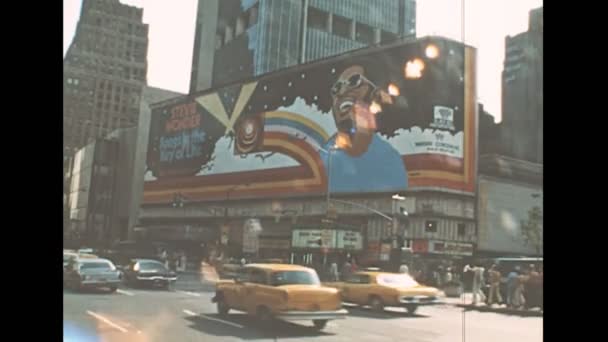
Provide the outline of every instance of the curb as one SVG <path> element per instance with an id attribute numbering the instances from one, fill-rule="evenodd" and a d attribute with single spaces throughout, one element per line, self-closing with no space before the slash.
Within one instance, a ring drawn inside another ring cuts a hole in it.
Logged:
<path id="1" fill-rule="evenodd" d="M 527 310 L 522 310 L 502 308 L 493 308 L 485 306 L 480 306 L 469 304 L 455 304 L 455 306 L 463 308 L 469 310 L 473 310 L 483 312 L 490 312 L 522 316 L 543 317 L 543 311 Z"/>

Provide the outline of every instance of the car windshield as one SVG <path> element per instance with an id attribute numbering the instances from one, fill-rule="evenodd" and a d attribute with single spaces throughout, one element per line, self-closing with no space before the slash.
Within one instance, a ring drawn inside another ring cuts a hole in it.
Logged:
<path id="1" fill-rule="evenodd" d="M 95 261 L 97 262 L 87 262 L 81 263 L 80 268 L 82 270 L 86 269 L 89 270 L 93 269 L 98 270 L 115 270 L 115 266 L 108 262 L 99 261 Z"/>
<path id="2" fill-rule="evenodd" d="M 165 271 L 166 267 L 162 264 L 158 262 L 139 262 L 139 266 L 140 270 L 151 271 Z"/>
<path id="3" fill-rule="evenodd" d="M 384 275 L 379 275 L 377 278 L 377 283 L 385 286 L 396 287 L 412 287 L 418 285 L 418 283 L 408 275 L 398 275 L 386 274 Z"/>
<path id="4" fill-rule="evenodd" d="M 281 271 L 279 272 L 274 272 L 271 277 L 271 283 L 273 286 L 292 285 L 298 284 L 307 285 L 319 285 L 320 281 L 316 273 L 311 272 L 307 271 Z"/>

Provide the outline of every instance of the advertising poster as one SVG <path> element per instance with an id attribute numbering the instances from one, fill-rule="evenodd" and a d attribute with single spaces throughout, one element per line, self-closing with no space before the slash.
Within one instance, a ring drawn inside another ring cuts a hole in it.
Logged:
<path id="1" fill-rule="evenodd" d="M 194 200 L 215 200 L 230 197 L 271 197 L 281 194 L 316 195 L 325 193 L 331 172 L 331 193 L 357 193 L 396 192 L 417 188 L 442 188 L 474 193 L 476 108 L 475 99 L 475 51 L 458 42 L 436 37 L 430 37 L 391 47 L 367 49 L 352 55 L 338 57 L 288 69 L 221 88 L 158 104 L 153 107 L 144 191 L 144 203 L 166 203 L 177 191 Z M 431 44 L 440 52 L 436 57 L 428 58 L 423 51 Z M 248 184 L 232 191 L 237 185 Z"/>

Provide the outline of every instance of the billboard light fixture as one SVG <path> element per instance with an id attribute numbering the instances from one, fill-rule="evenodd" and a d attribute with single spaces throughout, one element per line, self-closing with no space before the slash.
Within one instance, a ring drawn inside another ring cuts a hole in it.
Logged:
<path id="1" fill-rule="evenodd" d="M 428 58 L 433 59 L 437 58 L 439 55 L 439 50 L 437 46 L 433 44 L 429 44 L 425 49 L 425 54 Z"/>
<path id="2" fill-rule="evenodd" d="M 388 93 L 392 96 L 398 96 L 400 95 L 400 91 L 398 87 L 397 86 L 393 84 L 389 84 L 388 89 Z"/>
<path id="3" fill-rule="evenodd" d="M 417 79 L 422 77 L 422 71 L 424 70 L 425 66 L 424 62 L 420 59 L 419 58 L 415 58 L 415 59 L 408 61 L 405 66 L 405 78 L 410 79 Z"/>

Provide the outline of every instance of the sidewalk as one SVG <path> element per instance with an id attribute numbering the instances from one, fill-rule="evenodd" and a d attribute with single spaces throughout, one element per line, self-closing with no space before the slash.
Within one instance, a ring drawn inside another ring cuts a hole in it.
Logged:
<path id="1" fill-rule="evenodd" d="M 543 311 L 537 308 L 533 309 L 516 309 L 508 308 L 504 305 L 497 305 L 489 306 L 484 303 L 479 303 L 476 305 L 472 304 L 472 293 L 465 293 L 459 297 L 453 298 L 449 297 L 445 297 L 444 300 L 447 304 L 456 306 L 464 308 L 468 310 L 474 310 L 482 312 L 490 312 L 506 314 L 513 315 L 526 316 L 543 317 Z"/>

